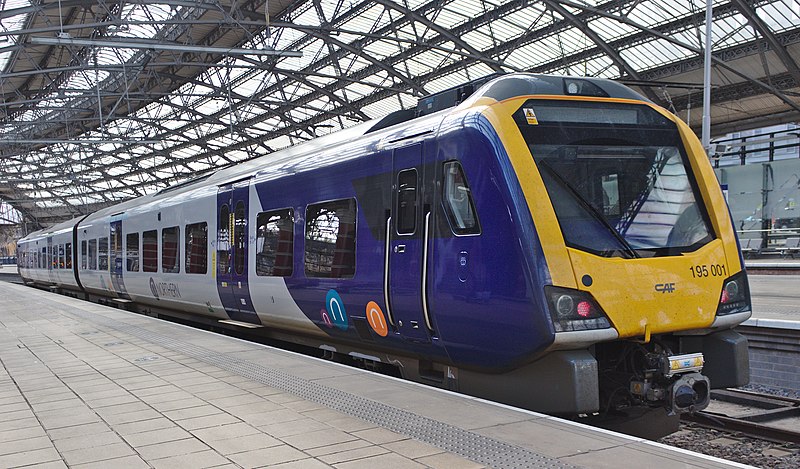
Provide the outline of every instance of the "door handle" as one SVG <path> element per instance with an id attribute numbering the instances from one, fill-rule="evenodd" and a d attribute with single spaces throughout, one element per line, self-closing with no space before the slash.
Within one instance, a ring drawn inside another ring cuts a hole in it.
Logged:
<path id="1" fill-rule="evenodd" d="M 396 247 L 395 245 L 394 252 L 397 253 L 404 253 L 405 251 L 406 246 L 404 245 L 397 245 Z"/>

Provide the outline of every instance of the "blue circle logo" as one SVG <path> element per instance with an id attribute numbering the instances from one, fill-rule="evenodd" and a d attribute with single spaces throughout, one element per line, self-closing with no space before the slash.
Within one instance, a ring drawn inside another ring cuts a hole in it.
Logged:
<path id="1" fill-rule="evenodd" d="M 329 319 L 333 324 L 336 327 L 342 330 L 348 330 L 348 321 L 344 305 L 342 300 L 338 293 L 332 289 L 328 291 L 326 298 L 326 304 L 325 304 Z"/>

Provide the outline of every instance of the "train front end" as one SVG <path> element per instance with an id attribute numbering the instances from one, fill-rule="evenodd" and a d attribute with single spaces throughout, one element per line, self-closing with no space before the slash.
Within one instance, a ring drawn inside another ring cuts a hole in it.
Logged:
<path id="1" fill-rule="evenodd" d="M 597 362 L 599 409 L 603 411 L 637 408 L 666 408 L 668 415 L 701 409 L 709 403 L 710 389 L 747 384 L 749 371 L 746 339 L 730 329 L 751 316 L 749 289 L 734 230 L 723 195 L 699 141 L 685 123 L 621 85 L 609 81 L 563 77 L 517 76 L 502 89 L 495 85 L 496 102 L 485 110 L 500 133 L 523 192 L 541 243 L 544 259 L 551 282 L 542 286 L 552 321 L 555 339 L 549 350 L 589 350 Z M 514 88 L 521 92 L 510 98 L 501 95 Z"/>

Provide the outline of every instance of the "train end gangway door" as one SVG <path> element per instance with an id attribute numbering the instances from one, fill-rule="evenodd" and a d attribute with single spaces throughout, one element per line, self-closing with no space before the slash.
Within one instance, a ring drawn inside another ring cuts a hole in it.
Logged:
<path id="1" fill-rule="evenodd" d="M 249 254 L 248 250 L 249 230 L 248 216 L 249 212 L 249 190 L 250 178 L 219 186 L 217 200 L 216 273 L 216 282 L 220 299 L 231 321 L 224 321 L 261 326 L 261 322 L 255 311 L 251 298 L 248 279 L 248 264 Z"/>

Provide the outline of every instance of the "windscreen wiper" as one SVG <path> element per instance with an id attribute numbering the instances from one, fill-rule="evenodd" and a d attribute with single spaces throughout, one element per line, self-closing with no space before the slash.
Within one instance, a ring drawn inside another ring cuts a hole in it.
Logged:
<path id="1" fill-rule="evenodd" d="M 574 197 L 585 210 L 613 235 L 625 252 L 631 258 L 640 258 L 638 254 L 629 244 L 607 221 L 589 202 L 585 200 L 575 188 L 552 168 L 544 159 L 540 159 L 537 163 L 542 167 L 563 187 Z"/>

